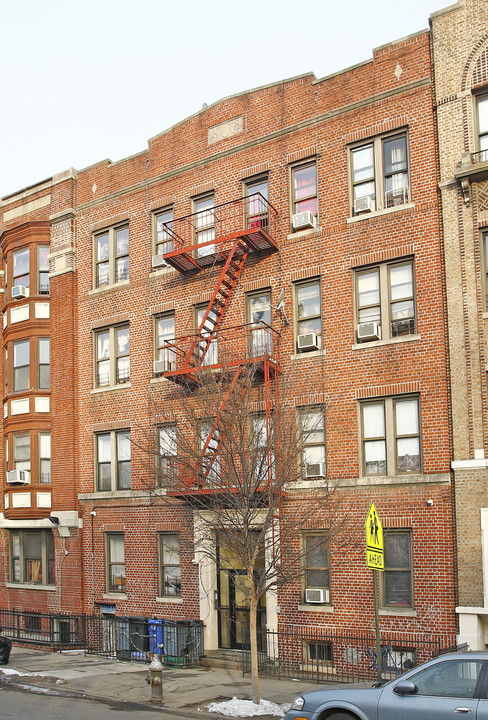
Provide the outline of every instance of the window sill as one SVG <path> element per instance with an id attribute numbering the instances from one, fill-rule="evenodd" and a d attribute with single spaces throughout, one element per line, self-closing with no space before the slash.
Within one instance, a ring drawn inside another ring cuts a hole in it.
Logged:
<path id="1" fill-rule="evenodd" d="M 325 604 L 324 605 L 316 604 L 302 604 L 297 606 L 298 611 L 307 612 L 330 613 L 334 613 L 334 606 Z"/>
<path id="2" fill-rule="evenodd" d="M 394 608 L 396 609 L 390 608 L 379 608 L 379 615 L 386 616 L 391 616 L 410 617 L 417 618 L 417 613 L 414 609 L 410 608 Z"/>
<path id="3" fill-rule="evenodd" d="M 157 596 L 156 598 L 156 602 L 159 603 L 179 604 L 183 604 L 183 599 L 180 597 L 175 597 Z"/>
<path id="4" fill-rule="evenodd" d="M 320 350 L 312 351 L 293 354 L 290 357 L 291 360 L 298 360 L 325 356 L 325 349 Z"/>
<path id="5" fill-rule="evenodd" d="M 413 209 L 415 208 L 415 203 L 407 203 L 407 204 L 396 206 L 392 208 L 389 208 L 372 212 L 368 212 L 357 216 L 352 216 L 347 218 L 346 222 L 349 224 L 366 220 L 372 218 L 383 217 L 381 216 L 389 215 L 396 212 L 401 211 Z"/>
<path id="6" fill-rule="evenodd" d="M 312 235 L 316 234 L 320 234 L 322 230 L 320 224 L 318 226 L 304 230 L 299 231 L 288 234 L 286 239 L 291 240 L 300 239 Z"/>
<path id="7" fill-rule="evenodd" d="M 56 591 L 56 585 L 47 585 L 16 583 L 7 582 L 5 585 L 6 588 L 28 590 L 55 591 Z"/>
<path id="8" fill-rule="evenodd" d="M 120 390 L 126 388 L 131 388 L 131 381 L 126 383 L 120 383 L 116 385 L 106 386 L 90 390 L 90 394 L 97 394 L 105 392 L 108 392 L 116 390 Z"/>
<path id="9" fill-rule="evenodd" d="M 120 592 L 122 593 L 110 592 L 112 593 L 104 593 L 102 597 L 103 599 L 114 600 L 125 600 L 127 599 L 127 595 L 128 594 Z"/>
<path id="10" fill-rule="evenodd" d="M 373 347 L 379 347 L 387 345 L 397 344 L 401 344 L 406 342 L 410 342 L 417 341 L 421 340 L 421 335 L 416 334 L 394 338 L 390 338 L 382 340 L 378 340 L 353 344 L 352 350 L 360 350 Z"/>
<path id="11" fill-rule="evenodd" d="M 130 283 L 129 279 L 112 284 L 109 284 L 94 288 L 88 291 L 88 295 L 96 295 L 107 291 L 111 291 L 116 290 L 127 287 Z"/>

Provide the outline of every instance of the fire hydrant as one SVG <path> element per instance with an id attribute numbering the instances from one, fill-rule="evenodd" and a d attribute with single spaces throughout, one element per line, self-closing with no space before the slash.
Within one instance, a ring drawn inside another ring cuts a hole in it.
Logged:
<path id="1" fill-rule="evenodd" d="M 161 655 L 154 654 L 149 667 L 149 672 L 147 680 L 151 688 L 151 703 L 161 703 L 163 699 L 163 688 L 162 677 L 163 665 L 161 661 Z"/>

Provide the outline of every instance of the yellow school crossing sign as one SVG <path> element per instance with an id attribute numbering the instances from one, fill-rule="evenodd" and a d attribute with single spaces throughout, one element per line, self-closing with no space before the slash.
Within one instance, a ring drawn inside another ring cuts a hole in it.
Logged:
<path id="1" fill-rule="evenodd" d="M 366 531 L 366 551 L 367 567 L 378 570 L 384 570 L 384 549 L 382 525 L 375 507 L 374 503 L 372 503 L 366 519 L 365 527 Z"/>

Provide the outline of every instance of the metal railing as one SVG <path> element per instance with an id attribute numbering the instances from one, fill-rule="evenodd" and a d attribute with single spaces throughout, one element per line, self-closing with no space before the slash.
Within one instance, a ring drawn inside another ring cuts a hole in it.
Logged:
<path id="1" fill-rule="evenodd" d="M 85 647 L 85 629 L 84 616 L 57 613 L 23 612 L 14 610 L 0 609 L 0 625 L 3 633 L 17 643 L 50 648 L 54 649 L 81 648 Z"/>

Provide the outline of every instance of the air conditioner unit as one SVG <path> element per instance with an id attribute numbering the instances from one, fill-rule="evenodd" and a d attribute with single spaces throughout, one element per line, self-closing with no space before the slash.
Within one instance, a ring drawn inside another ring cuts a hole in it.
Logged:
<path id="1" fill-rule="evenodd" d="M 354 199 L 354 212 L 356 215 L 361 213 L 368 212 L 373 212 L 375 209 L 375 202 L 371 196 L 365 196 Z"/>
<path id="2" fill-rule="evenodd" d="M 371 340 L 377 340 L 381 339 L 381 329 L 380 325 L 376 322 L 366 322 L 364 323 L 359 323 L 357 327 L 357 335 L 358 341 Z"/>
<path id="3" fill-rule="evenodd" d="M 21 285 L 16 285 L 12 287 L 11 293 L 12 299 L 18 299 L 25 298 L 27 295 L 27 289 L 25 286 Z"/>
<path id="4" fill-rule="evenodd" d="M 314 214 L 309 211 L 306 211 L 294 214 L 292 218 L 292 225 L 294 230 L 300 230 L 310 228 L 314 228 L 316 225 L 316 218 Z"/>
<path id="5" fill-rule="evenodd" d="M 306 475 L 308 478 L 319 477 L 325 477 L 326 469 L 325 462 L 319 462 L 317 463 L 308 463 L 306 466 Z"/>
<path id="6" fill-rule="evenodd" d="M 154 375 L 158 375 L 162 374 L 166 372 L 170 372 L 174 370 L 174 363 L 166 359 L 158 360 L 154 361 Z"/>
<path id="7" fill-rule="evenodd" d="M 24 485 L 30 482 L 30 471 L 12 470 L 7 472 L 7 476 L 6 479 L 8 484 L 20 484 Z"/>
<path id="8" fill-rule="evenodd" d="M 305 602 L 308 603 L 323 604 L 329 602 L 330 596 L 329 589 L 323 588 L 305 588 Z"/>
<path id="9" fill-rule="evenodd" d="M 162 254 L 152 255 L 152 269 L 164 268 L 169 267 L 168 263 L 164 260 L 164 258 Z"/>
<path id="10" fill-rule="evenodd" d="M 307 333 L 302 335 L 298 335 L 297 341 L 298 349 L 301 350 L 317 350 L 321 348 L 321 337 L 315 333 Z"/>

